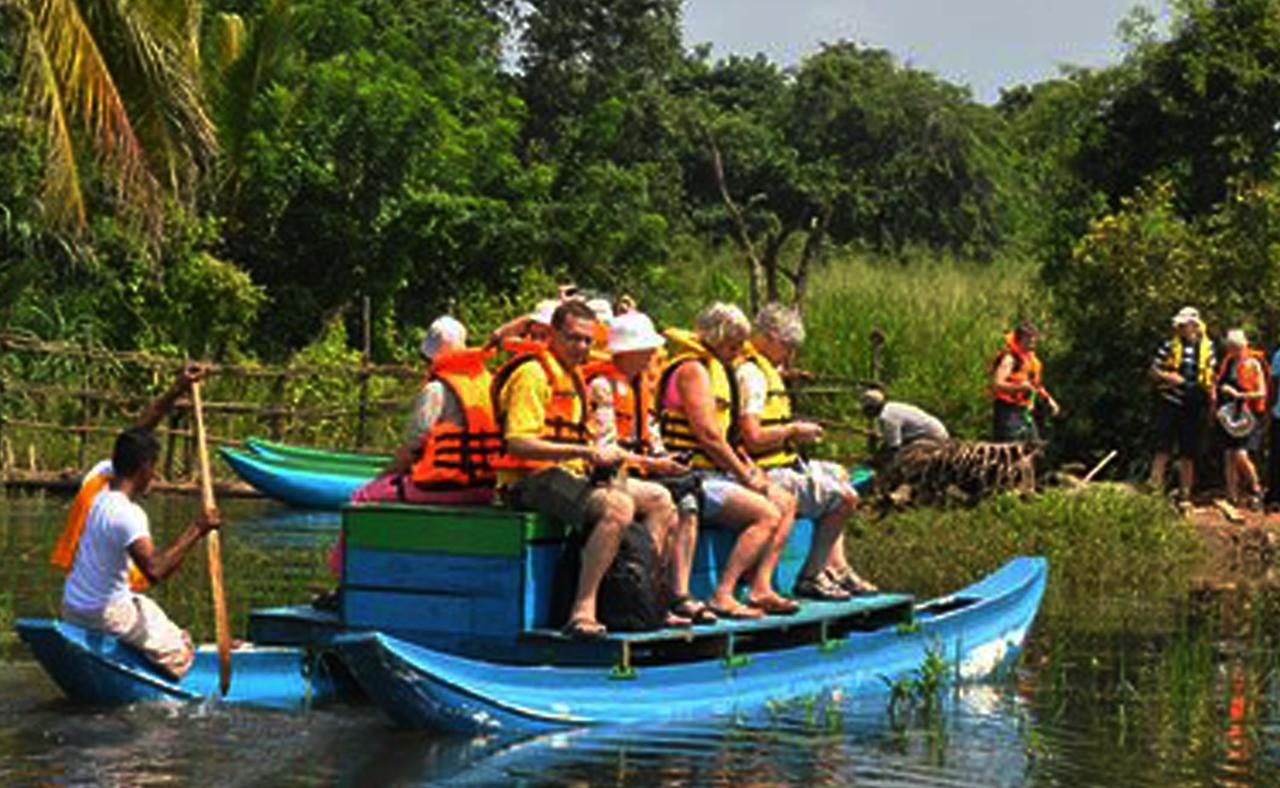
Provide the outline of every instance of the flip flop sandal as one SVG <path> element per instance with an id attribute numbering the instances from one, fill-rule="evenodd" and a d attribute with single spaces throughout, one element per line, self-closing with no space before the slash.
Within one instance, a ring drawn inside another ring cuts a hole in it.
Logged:
<path id="1" fill-rule="evenodd" d="M 773 596 L 758 600 L 753 599 L 748 601 L 749 605 L 769 615 L 789 616 L 798 613 L 801 608 L 800 603 L 778 596 Z"/>
<path id="2" fill-rule="evenodd" d="M 717 606 L 713 603 L 709 603 L 708 607 L 711 612 L 721 619 L 734 620 L 756 620 L 765 617 L 765 612 L 752 606 L 735 603 L 733 607 L 725 607 Z"/>
<path id="3" fill-rule="evenodd" d="M 668 611 L 674 615 L 689 619 L 695 625 L 707 625 L 716 623 L 719 619 L 709 606 L 689 596 L 682 596 L 672 601 Z"/>
<path id="4" fill-rule="evenodd" d="M 569 621 L 561 630 L 562 634 L 574 640 L 588 641 L 593 640 L 603 640 L 607 635 L 607 630 L 603 624 L 586 619 L 577 618 Z"/>

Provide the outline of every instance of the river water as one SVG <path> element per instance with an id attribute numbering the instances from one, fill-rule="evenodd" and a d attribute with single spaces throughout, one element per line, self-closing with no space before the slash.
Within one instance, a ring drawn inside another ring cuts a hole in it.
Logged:
<path id="1" fill-rule="evenodd" d="M 1280 785 L 1280 596 L 1235 589 L 1194 592 L 1173 600 L 1130 594 L 1082 605 L 1083 616 L 1060 604 L 1039 619 L 1020 667 L 1009 681 L 948 693 L 938 711 L 910 710 L 897 714 L 855 699 L 815 699 L 761 711 L 757 716 L 648 728 L 621 728 L 571 732 L 521 741 L 452 739 L 396 730 L 372 707 L 347 705 L 292 714 L 192 705 L 147 705 L 108 711 L 71 706 L 8 633 L 13 615 L 47 616 L 56 608 L 61 579 L 45 563 L 68 503 L 63 498 L 0 497 L 0 672 L 0 785 L 412 785 L 423 784 L 618 785 L 744 785 L 1117 786 Z M 303 601 L 332 583 L 323 566 L 323 553 L 336 534 L 336 516 L 296 514 L 262 502 L 226 501 L 224 553 L 233 626 L 242 629 L 245 613 L 255 606 Z M 208 605 L 201 555 L 193 554 L 174 583 L 156 592 L 163 605 L 198 635 L 207 635 Z M 195 511 L 190 499 L 157 497 L 146 504 L 161 542 Z"/>

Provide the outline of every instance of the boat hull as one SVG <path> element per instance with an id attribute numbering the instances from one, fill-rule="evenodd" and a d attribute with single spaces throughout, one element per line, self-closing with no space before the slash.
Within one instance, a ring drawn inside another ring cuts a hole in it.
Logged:
<path id="1" fill-rule="evenodd" d="M 44 669 L 72 702 L 95 706 L 114 706 L 142 702 L 170 701 L 189 702 L 218 697 L 221 703 L 277 709 L 297 710 L 334 699 L 337 686 L 326 670 L 303 649 L 290 647 L 249 647 L 232 652 L 232 679 L 228 695 L 219 698 L 219 670 L 216 649 L 212 646 L 200 647 L 191 671 L 180 681 L 174 681 L 155 669 L 140 653 L 109 635 L 50 619 L 19 619 L 14 627 Z"/>
<path id="2" fill-rule="evenodd" d="M 609 669 L 506 665 L 453 656 L 380 633 L 350 634 L 337 637 L 334 646 L 364 692 L 400 726 L 469 735 L 497 733 L 524 734 L 562 728 L 734 715 L 775 702 L 828 692 L 850 697 L 884 698 L 892 681 L 917 671 L 932 650 L 946 659 L 951 677 L 973 681 L 990 675 L 1015 661 L 1043 596 L 1048 567 L 1042 558 L 1020 558 L 953 596 L 917 605 L 915 624 L 848 633 L 843 640 L 750 654 L 748 662 L 711 659 L 674 665 L 640 666 L 630 678 L 617 678 Z M 948 610 L 952 600 L 966 600 L 966 605 Z"/>

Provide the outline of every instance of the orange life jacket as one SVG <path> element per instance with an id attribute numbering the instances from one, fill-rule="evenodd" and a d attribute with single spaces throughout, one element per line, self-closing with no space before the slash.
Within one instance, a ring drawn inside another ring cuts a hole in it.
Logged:
<path id="1" fill-rule="evenodd" d="M 565 444 L 588 445 L 590 441 L 587 419 L 587 409 L 584 385 L 579 371 L 568 373 L 545 346 L 540 351 L 516 357 L 504 364 L 493 377 L 490 391 L 493 410 L 499 434 L 506 435 L 506 413 L 502 405 L 502 392 L 514 372 L 526 363 L 537 363 L 551 386 L 550 402 L 545 403 L 544 424 L 539 437 L 552 442 Z M 555 465 L 553 461 L 531 459 L 514 455 L 507 451 L 504 438 L 502 455 L 493 463 L 495 468 L 523 470 L 530 472 Z"/>
<path id="2" fill-rule="evenodd" d="M 653 443 L 650 431 L 650 413 L 653 397 L 648 380 L 644 374 L 630 380 L 611 362 L 594 362 L 583 367 L 583 377 L 588 385 L 598 379 L 603 378 L 609 381 L 613 396 L 613 410 L 619 446 L 636 454 L 647 455 L 653 453 Z"/>
<path id="3" fill-rule="evenodd" d="M 1246 393 L 1266 393 L 1269 374 L 1267 360 L 1264 353 L 1252 348 L 1246 348 L 1243 353 L 1235 352 L 1226 354 L 1219 366 L 1216 377 L 1219 386 L 1232 381 L 1226 380 L 1234 365 L 1234 386 Z M 1246 408 L 1257 414 L 1265 413 L 1267 406 L 1267 396 L 1259 398 L 1244 400 Z M 1257 361 L 1256 365 L 1241 363 L 1251 358 Z"/>
<path id="4" fill-rule="evenodd" d="M 429 372 L 427 382 L 440 381 L 459 404 L 466 424 L 460 425 L 438 418 L 424 437 L 422 455 L 411 471 L 411 477 L 418 486 L 429 489 L 455 489 L 492 486 L 496 477 L 493 464 L 501 452 L 501 437 L 494 418 L 490 391 L 493 377 L 484 365 L 493 352 L 484 350 L 462 350 L 435 359 Z"/>
<path id="5" fill-rule="evenodd" d="M 63 530 L 54 546 L 51 556 L 51 564 L 67 573 L 71 571 L 87 519 L 95 499 L 110 483 L 112 476 L 104 473 L 95 475 L 85 480 L 81 486 L 72 504 L 65 521 Z M 145 591 L 149 586 L 147 579 L 130 560 L 128 575 L 130 588 L 135 591 Z"/>
<path id="6" fill-rule="evenodd" d="M 1007 356 L 1013 356 L 1013 368 L 1006 381 L 1008 385 L 1018 385 L 1030 381 L 1038 390 L 1041 386 L 1042 365 L 1035 352 L 1024 349 L 1017 340 L 1014 332 L 1009 332 L 1005 337 L 1005 345 L 996 356 L 992 364 L 993 374 Z M 994 398 L 1019 407 L 1031 408 L 1033 401 L 1030 392 L 1023 390 L 1011 392 L 998 390 L 993 386 L 991 391 Z"/>

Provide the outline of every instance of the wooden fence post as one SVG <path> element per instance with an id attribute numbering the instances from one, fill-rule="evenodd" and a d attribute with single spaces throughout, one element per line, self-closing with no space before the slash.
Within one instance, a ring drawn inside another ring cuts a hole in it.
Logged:
<path id="1" fill-rule="evenodd" d="M 869 338 L 871 346 L 871 361 L 870 378 L 877 383 L 882 383 L 881 373 L 882 371 L 882 349 L 885 342 L 885 337 L 879 327 L 878 321 L 874 322 Z"/>
<path id="2" fill-rule="evenodd" d="M 272 385 L 270 400 L 273 412 L 269 420 L 269 433 L 272 440 L 279 442 L 283 440 L 283 413 L 285 401 L 285 390 L 286 374 L 282 371 L 276 376 L 275 381 Z"/>
<path id="3" fill-rule="evenodd" d="M 8 439 L 5 433 L 5 407 L 6 395 L 5 376 L 0 368 L 0 479 L 7 479 L 11 464 L 9 460 L 11 451 L 8 447 Z"/>
<path id="4" fill-rule="evenodd" d="M 363 301 L 362 319 L 363 331 L 363 349 L 359 376 L 360 380 L 360 395 L 357 436 L 357 450 L 365 447 L 367 417 L 368 413 L 368 389 L 371 348 L 371 305 L 369 296 L 364 296 Z"/>
<path id="5" fill-rule="evenodd" d="M 84 376 L 81 395 L 81 404 L 78 455 L 78 468 L 82 473 L 86 467 L 87 439 L 88 435 L 87 428 L 90 418 L 90 401 L 89 397 L 92 387 L 92 328 L 87 328 L 84 338 L 84 355 L 83 372 Z"/>

